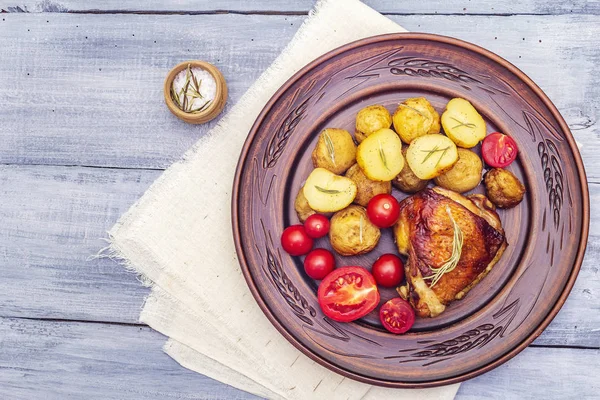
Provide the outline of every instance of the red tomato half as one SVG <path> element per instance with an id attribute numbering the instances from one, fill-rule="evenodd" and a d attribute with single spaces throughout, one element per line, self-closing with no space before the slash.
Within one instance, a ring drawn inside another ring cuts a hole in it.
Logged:
<path id="1" fill-rule="evenodd" d="M 313 246 L 313 240 L 307 235 L 303 225 L 292 225 L 284 230 L 281 237 L 281 243 L 284 250 L 290 255 L 295 256 L 303 255 L 309 252 Z"/>
<path id="2" fill-rule="evenodd" d="M 513 162 L 517 158 L 518 148 L 516 142 L 511 137 L 498 132 L 495 132 L 485 137 L 482 143 L 481 152 L 482 152 L 482 156 L 486 164 L 496 168 L 504 168 Z"/>
<path id="3" fill-rule="evenodd" d="M 304 264 L 305 271 L 312 279 L 321 280 L 327 276 L 335 267 L 335 260 L 333 254 L 325 249 L 319 248 L 312 251 L 305 256 Z"/>
<path id="4" fill-rule="evenodd" d="M 398 202 L 392 195 L 386 194 L 380 194 L 373 197 L 369 202 L 367 206 L 367 214 L 370 221 L 375 225 L 381 228 L 385 228 L 390 227 L 396 223 L 399 218 L 400 212 L 400 207 Z"/>
<path id="5" fill-rule="evenodd" d="M 319 286 L 318 293 L 318 298 L 321 308 L 326 316 L 336 321 L 343 322 L 348 322 L 353 321 L 366 315 L 377 307 L 380 300 L 380 296 L 373 276 L 364 268 L 356 266 L 338 268 L 325 277 Z"/>
<path id="6" fill-rule="evenodd" d="M 385 328 L 392 333 L 397 334 L 405 333 L 407 331 L 413 326 L 415 319 L 415 313 L 411 305 L 406 301 L 398 297 L 390 300 L 383 305 L 380 310 L 380 320 Z"/>
<path id="7" fill-rule="evenodd" d="M 309 216 L 304 223 L 304 226 L 307 234 L 312 238 L 320 238 L 324 236 L 329 232 L 330 224 L 329 219 L 323 215 L 319 214 L 314 214 Z"/>
<path id="8" fill-rule="evenodd" d="M 404 278 L 404 266 L 402 260 L 397 256 L 393 254 L 384 254 L 377 259 L 373 265 L 371 271 L 377 283 L 378 284 L 384 287 L 395 287 L 399 285 Z"/>

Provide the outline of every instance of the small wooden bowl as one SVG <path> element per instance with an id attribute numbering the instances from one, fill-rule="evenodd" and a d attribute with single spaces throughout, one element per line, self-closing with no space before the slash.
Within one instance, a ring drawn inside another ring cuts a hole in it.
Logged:
<path id="1" fill-rule="evenodd" d="M 165 101 L 170 111 L 179 118 L 187 123 L 196 124 L 201 124 L 209 121 L 215 118 L 223 109 L 227 100 L 228 90 L 225 80 L 221 72 L 213 65 L 207 62 L 201 61 L 186 61 L 177 65 L 170 71 L 165 80 L 164 85 L 164 95 Z M 189 66 L 193 67 L 201 68 L 210 73 L 216 81 L 216 92 L 215 97 L 211 103 L 204 111 L 196 113 L 189 113 L 185 112 L 178 107 L 173 100 L 170 92 L 173 81 L 177 74 Z"/>

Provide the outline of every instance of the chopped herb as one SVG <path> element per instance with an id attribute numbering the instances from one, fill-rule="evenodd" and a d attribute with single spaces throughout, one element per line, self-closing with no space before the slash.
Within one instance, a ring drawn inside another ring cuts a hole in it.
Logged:
<path id="1" fill-rule="evenodd" d="M 389 171 L 389 168 L 387 164 L 387 160 L 380 140 L 378 140 L 379 146 L 379 155 L 382 162 L 385 168 Z"/>
<path id="2" fill-rule="evenodd" d="M 402 103 L 401 104 L 400 102 L 399 107 L 404 107 L 409 109 L 412 110 L 420 115 L 425 118 L 427 118 L 427 116 L 423 113 L 417 109 L 415 108 Z"/>
<path id="3" fill-rule="evenodd" d="M 422 162 L 422 164 L 426 162 L 433 154 L 440 152 L 442 152 L 442 153 L 436 164 L 436 168 L 437 167 L 441 160 L 450 148 L 450 146 L 440 149 L 438 145 L 436 145 L 433 149 L 429 150 L 422 150 L 420 151 L 428 153 L 425 157 Z"/>
<path id="4" fill-rule="evenodd" d="M 335 166 L 336 166 L 335 155 L 335 149 L 332 141 L 328 133 L 324 131 L 323 135 L 328 152 L 331 159 L 334 165 Z"/>
<path id="5" fill-rule="evenodd" d="M 328 194 L 337 194 L 342 193 L 342 191 L 334 189 L 329 189 L 323 188 L 317 185 L 315 185 L 315 188 L 319 191 Z"/>
<path id="6" fill-rule="evenodd" d="M 459 124 L 451 128 L 454 129 L 463 126 L 464 126 L 470 129 L 474 129 L 476 126 L 476 124 L 470 123 L 466 123 L 459 120 L 453 117 L 449 117 L 458 123 Z"/>

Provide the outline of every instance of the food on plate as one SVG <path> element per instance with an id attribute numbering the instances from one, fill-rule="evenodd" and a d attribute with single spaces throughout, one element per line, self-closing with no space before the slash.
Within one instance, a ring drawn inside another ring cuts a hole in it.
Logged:
<path id="1" fill-rule="evenodd" d="M 314 239 L 320 238 L 325 236 L 329 232 L 330 224 L 329 219 L 325 216 L 321 214 L 314 214 L 309 216 L 304 223 L 305 230 L 308 236 Z"/>
<path id="2" fill-rule="evenodd" d="M 486 125 L 484 119 L 477 111 L 470 102 L 462 98 L 454 98 L 448 102 L 446 109 L 442 115 L 441 122 L 445 133 L 457 146 L 465 148 L 471 148 L 477 145 L 486 136 Z"/>
<path id="3" fill-rule="evenodd" d="M 383 105 L 371 105 L 360 110 L 357 114 L 355 128 L 355 137 L 358 143 L 362 142 L 369 135 L 381 129 L 390 128 L 392 124 L 392 118 L 388 110 Z"/>
<path id="4" fill-rule="evenodd" d="M 313 248 L 313 239 L 307 235 L 303 225 L 298 224 L 287 227 L 283 232 L 281 238 L 281 243 L 284 250 L 289 254 L 293 256 L 298 256 L 306 254 Z"/>
<path id="5" fill-rule="evenodd" d="M 387 194 L 391 193 L 392 187 L 390 182 L 373 181 L 366 176 L 357 163 L 347 170 L 345 176 L 353 180 L 357 187 L 357 194 L 353 202 L 362 206 L 366 206 L 371 198 L 378 194 L 386 193 Z"/>
<path id="6" fill-rule="evenodd" d="M 482 195 L 473 195 L 467 198 L 459 194 L 442 188 L 437 187 L 432 189 L 426 189 L 403 200 L 400 204 L 400 218 L 394 229 L 395 238 L 399 253 L 408 257 L 405 267 L 406 286 L 397 291 L 410 302 L 419 317 L 434 317 L 442 313 L 450 302 L 460 299 L 489 272 L 502 255 L 507 244 L 501 222 L 491 203 Z"/>
<path id="7" fill-rule="evenodd" d="M 409 303 L 403 299 L 398 297 L 390 300 L 383 305 L 380 310 L 380 320 L 385 329 L 394 334 L 401 334 L 406 332 L 413 326 L 415 319 L 415 312 Z"/>
<path id="8" fill-rule="evenodd" d="M 391 194 L 379 194 L 370 200 L 367 207 L 367 215 L 370 221 L 379 228 L 385 228 L 393 226 L 399 218 L 399 212 L 400 210 L 398 202 Z"/>
<path id="9" fill-rule="evenodd" d="M 422 96 L 417 98 L 410 98 L 399 104 L 392 118 L 395 130 L 404 143 L 410 144 L 416 138 L 428 134 L 440 133 L 440 116 L 427 99 Z"/>
<path id="10" fill-rule="evenodd" d="M 304 194 L 303 189 L 303 185 L 299 190 L 297 195 L 295 199 L 294 206 L 295 210 L 300 221 L 303 222 L 310 216 L 317 213 L 311 208 Z"/>
<path id="11" fill-rule="evenodd" d="M 379 228 L 369 221 L 365 208 L 357 205 L 351 205 L 335 214 L 330 221 L 330 229 L 329 236 L 332 247 L 338 253 L 345 256 L 363 254 L 372 250 L 377 244 L 381 235 Z"/>
<path id="12" fill-rule="evenodd" d="M 526 190 L 523 184 L 514 174 L 507 170 L 499 168 L 494 168 L 486 173 L 484 181 L 488 197 L 498 208 L 512 208 L 519 204 L 522 200 L 526 191 Z"/>
<path id="13" fill-rule="evenodd" d="M 516 142 L 511 137 L 498 132 L 495 132 L 485 137 L 481 147 L 482 156 L 487 165 L 496 168 L 503 168 L 511 164 L 517 158 L 518 148 Z"/>
<path id="14" fill-rule="evenodd" d="M 335 266 L 335 259 L 332 253 L 325 249 L 319 248 L 311 251 L 305 256 L 304 265 L 305 271 L 309 277 L 317 280 L 321 280 L 334 270 Z"/>
<path id="15" fill-rule="evenodd" d="M 343 322 L 350 322 L 365 316 L 376 308 L 379 302 L 380 296 L 374 278 L 366 269 L 356 266 L 348 266 L 336 269 L 324 278 L 320 284 L 318 290 L 318 300 L 323 313 L 328 317 L 336 321 Z"/>
<path id="16" fill-rule="evenodd" d="M 339 176 L 324 168 L 315 168 L 308 177 L 303 188 L 303 193 L 311 209 L 320 212 L 334 212 L 343 209 L 353 202 L 357 192 L 357 186 L 351 179 L 341 176 Z"/>
<path id="17" fill-rule="evenodd" d="M 472 190 L 480 184 L 482 177 L 483 164 L 480 158 L 477 154 L 470 150 L 458 148 L 458 160 L 451 169 L 440 175 L 434 179 L 435 184 L 442 187 L 459 193 L 463 193 Z"/>
<path id="18" fill-rule="evenodd" d="M 402 146 L 402 142 L 394 132 L 390 129 L 382 129 L 369 136 L 360 143 L 356 153 L 356 157 L 358 164 L 368 178 L 375 181 L 391 181 L 402 169 L 404 165 L 404 158 L 401 152 Z"/>
<path id="19" fill-rule="evenodd" d="M 408 193 L 415 193 L 427 187 L 429 180 L 423 180 L 417 177 L 412 170 L 406 161 L 404 166 L 400 173 L 392 180 L 392 185 L 402 191 Z M 409 146 L 404 144 L 403 143 L 402 150 L 402 155 L 406 158 L 407 151 Z"/>
<path id="20" fill-rule="evenodd" d="M 413 140 L 408 149 L 406 155 L 406 160 L 413 172 L 419 179 L 426 180 L 434 178 L 449 170 L 458 161 L 458 155 L 457 148 L 453 141 L 441 134 L 429 134 Z"/>
<path id="21" fill-rule="evenodd" d="M 378 285 L 385 287 L 397 287 L 404 280 L 404 265 L 401 259 L 396 254 L 387 253 L 378 258 L 373 265 L 371 271 Z"/>
<path id="22" fill-rule="evenodd" d="M 312 153 L 312 160 L 315 168 L 324 168 L 336 174 L 342 174 L 356 162 L 356 146 L 350 133 L 346 130 L 333 128 L 327 128 L 322 131 L 315 147 Z"/>

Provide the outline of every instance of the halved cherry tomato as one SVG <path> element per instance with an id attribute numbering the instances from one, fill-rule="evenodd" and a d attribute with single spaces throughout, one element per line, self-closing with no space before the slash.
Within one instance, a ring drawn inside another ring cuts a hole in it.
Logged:
<path id="1" fill-rule="evenodd" d="M 399 218 L 400 208 L 398 201 L 391 195 L 387 194 L 378 194 L 370 200 L 367 206 L 367 214 L 370 221 L 375 225 L 381 228 L 385 228 L 390 227 L 396 223 Z"/>
<path id="2" fill-rule="evenodd" d="M 349 266 L 337 269 L 326 276 L 319 286 L 318 293 L 318 298 L 320 306 L 326 316 L 336 321 L 343 322 L 348 322 L 353 321 L 366 315 L 377 307 L 380 297 L 374 278 L 366 269 L 356 266 Z"/>
<path id="3" fill-rule="evenodd" d="M 392 333 L 397 334 L 405 333 L 407 331 L 413 326 L 415 319 L 415 313 L 411 305 L 406 301 L 398 297 L 390 300 L 383 305 L 380 310 L 380 320 L 385 328 Z"/>
<path id="4" fill-rule="evenodd" d="M 323 215 L 319 214 L 314 214 L 309 216 L 304 223 L 304 226 L 307 234 L 312 238 L 320 238 L 324 236 L 329 232 L 330 224 L 329 219 Z"/>
<path id="5" fill-rule="evenodd" d="M 317 280 L 321 280 L 334 270 L 335 266 L 335 259 L 332 253 L 325 249 L 320 248 L 312 250 L 305 258 L 304 263 L 305 272 L 312 278 Z"/>
<path id="6" fill-rule="evenodd" d="M 516 142 L 511 137 L 498 132 L 494 132 L 483 139 L 481 150 L 482 156 L 486 164 L 496 168 L 504 168 L 513 162 L 517 158 L 518 148 Z"/>
<path id="7" fill-rule="evenodd" d="M 384 287 L 395 287 L 399 285 L 404 278 L 404 268 L 402 260 L 396 255 L 390 253 L 380 256 L 374 263 L 371 271 L 377 283 L 378 284 Z"/>
<path id="8" fill-rule="evenodd" d="M 284 250 L 292 256 L 297 256 L 306 254 L 313 248 L 313 240 L 307 235 L 303 225 L 298 224 L 287 227 L 283 232 L 281 238 L 281 243 Z"/>

